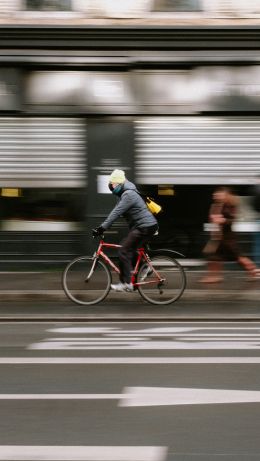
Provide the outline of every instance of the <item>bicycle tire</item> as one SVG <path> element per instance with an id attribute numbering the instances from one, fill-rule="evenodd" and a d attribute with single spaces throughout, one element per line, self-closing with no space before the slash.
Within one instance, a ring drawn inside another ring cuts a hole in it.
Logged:
<path id="1" fill-rule="evenodd" d="M 68 298 L 77 304 L 86 306 L 98 304 L 105 299 L 109 292 L 112 279 L 110 271 L 106 265 L 101 260 L 96 260 L 94 271 L 88 280 L 88 276 L 92 267 L 94 262 L 93 258 L 85 256 L 81 256 L 74 259 L 65 267 L 62 278 L 62 286 Z"/>
<path id="2" fill-rule="evenodd" d="M 176 302 L 182 295 L 186 287 L 186 275 L 184 269 L 178 261 L 171 256 L 171 252 L 167 251 L 160 253 L 156 251 L 150 258 L 152 266 L 154 267 L 164 281 L 162 284 L 156 283 L 155 273 L 151 270 L 146 262 L 143 263 L 140 268 L 137 275 L 137 282 L 144 284 L 138 286 L 138 290 L 142 298 L 152 304 L 161 305 L 167 305 Z"/>

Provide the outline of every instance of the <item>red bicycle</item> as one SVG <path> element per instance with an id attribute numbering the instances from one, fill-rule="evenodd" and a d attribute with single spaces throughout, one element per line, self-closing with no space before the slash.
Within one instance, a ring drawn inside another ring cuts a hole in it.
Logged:
<path id="1" fill-rule="evenodd" d="M 184 269 L 181 265 L 174 257 L 176 253 L 170 250 L 157 250 L 153 251 L 148 255 L 147 250 L 143 247 L 138 249 L 138 254 L 136 263 L 132 275 L 132 282 L 134 286 L 134 290 L 137 290 L 144 299 L 150 303 L 167 305 L 177 301 L 183 293 L 186 286 L 186 277 Z M 86 256 L 81 256 L 76 258 L 69 263 L 64 270 L 62 280 L 63 288 L 67 296 L 73 301 L 78 304 L 87 306 L 96 304 L 105 299 L 109 292 L 112 281 L 111 269 L 120 275 L 120 271 L 117 265 L 102 251 L 106 248 L 118 249 L 122 245 L 107 243 L 104 240 L 104 236 L 102 236 L 97 250 L 92 257 Z"/>

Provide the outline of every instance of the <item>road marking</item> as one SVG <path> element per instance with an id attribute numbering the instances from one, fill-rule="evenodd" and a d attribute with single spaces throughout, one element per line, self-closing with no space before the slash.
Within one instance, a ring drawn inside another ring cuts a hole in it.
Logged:
<path id="1" fill-rule="evenodd" d="M 141 335 L 136 334 L 133 336 L 129 334 L 128 335 L 122 334 L 115 334 L 117 335 L 110 336 L 93 338 L 91 337 L 52 337 L 51 341 L 80 341 L 93 343 L 97 342 L 104 343 L 104 342 L 115 343 L 122 342 L 122 343 L 134 341 L 147 341 L 147 336 L 140 334 Z M 162 335 L 164 338 L 168 336 L 173 339 L 177 338 L 181 338 L 186 340 L 190 338 L 192 339 L 199 339 L 204 338 L 208 341 L 208 338 L 217 339 L 224 339 L 225 341 L 230 338 L 232 340 L 236 339 L 243 340 L 248 340 L 248 338 L 255 340 L 260 340 L 260 332 L 257 334 L 220 334 L 222 333 L 212 334 L 197 333 L 187 334 Z M 163 337 L 160 334 L 156 336 Z"/>
<path id="2" fill-rule="evenodd" d="M 204 389 L 185 388 L 139 387 L 129 387 L 124 389 L 125 393 L 120 401 L 119 406 L 152 406 L 175 405 L 221 404 L 244 403 L 253 403 L 260 402 L 260 391 L 234 390 Z"/>
<path id="3" fill-rule="evenodd" d="M 230 349 L 235 350 L 241 349 L 250 350 L 260 350 L 260 328 L 255 327 L 234 327 L 210 326 L 180 327 L 176 326 L 172 327 L 132 328 L 125 329 L 121 327 L 111 326 L 103 327 L 86 326 L 82 327 L 60 327 L 48 329 L 48 333 L 54 333 L 58 336 L 43 339 L 28 346 L 27 350 L 120 350 L 189 350 L 187 349 L 200 350 Z"/>
<path id="4" fill-rule="evenodd" d="M 118 400 L 122 398 L 122 394 L 61 394 L 32 394 L 24 394 L 0 394 L 0 400 L 110 400 L 110 399 L 114 400 Z"/>
<path id="5" fill-rule="evenodd" d="M 223 338 L 230 337 L 238 337 L 236 338 L 245 337 L 251 337 L 256 338 L 254 337 L 260 338 L 260 331 L 257 333 L 202 333 L 190 333 L 186 334 L 182 333 L 176 333 L 172 334 L 168 333 L 163 335 L 159 333 L 153 334 L 152 337 L 156 338 L 159 337 L 168 337 L 172 338 L 179 337 L 185 338 L 190 337 L 225 337 Z M 106 339 L 114 339 L 112 340 L 120 339 L 132 339 L 136 337 L 141 338 L 146 338 L 146 336 L 151 336 L 147 334 L 142 334 L 138 335 L 138 333 L 133 334 L 131 333 L 113 333 L 113 335 L 108 335 Z M 77 339 L 83 339 L 79 336 Z M 69 337 L 69 339 L 76 339 L 74 338 Z M 68 340 L 68 337 L 64 338 Z"/>
<path id="6" fill-rule="evenodd" d="M 118 405 L 122 407 L 157 406 L 183 405 L 214 404 L 249 403 L 260 403 L 260 391 L 211 389 L 150 387 L 125 387 L 122 394 L 0 394 L 0 400 L 112 400 L 119 400 Z"/>
<path id="7" fill-rule="evenodd" d="M 163 335 L 167 333 L 171 334 L 176 333 L 186 333 L 203 329 L 204 330 L 236 330 L 234 331 L 243 330 L 260 330 L 260 327 L 244 327 L 240 326 L 234 327 L 224 327 L 220 326 L 210 327 L 202 325 L 203 326 L 189 327 L 160 327 L 156 328 L 130 329 L 126 329 L 119 327 L 61 327 L 48 329 L 45 331 L 52 333 L 58 333 L 75 334 L 73 333 L 92 334 L 96 333 L 100 334 L 104 333 L 109 334 L 122 332 L 128 334 L 147 334 L 151 335 L 158 334 L 163 334 Z"/>
<path id="8" fill-rule="evenodd" d="M 116 350 L 120 351 L 125 350 L 192 350 L 260 350 L 260 338 L 256 339 L 247 339 L 247 340 L 236 338 L 232 340 L 205 340 L 201 341 L 198 339 L 187 339 L 167 341 L 154 341 L 150 340 L 146 341 L 133 340 L 129 339 L 129 344 L 110 342 L 101 339 L 100 342 L 93 342 L 89 339 L 85 340 L 83 339 L 74 341 L 69 339 L 65 341 L 48 340 L 32 344 L 27 347 L 28 350 L 80 350 L 101 350 Z"/>
<path id="9" fill-rule="evenodd" d="M 199 327 L 162 327 L 154 328 L 132 329 L 124 329 L 119 326 L 113 326 L 109 327 L 64 327 L 52 328 L 45 331 L 52 333 L 81 334 L 95 334 L 93 333 L 102 334 L 110 334 L 122 332 L 126 333 L 143 334 L 148 333 L 146 334 L 160 333 L 189 332 L 194 330 Z"/>
<path id="10" fill-rule="evenodd" d="M 0 460 L 8 461 L 19 460 L 31 461 L 40 460 L 64 461 L 68 460 L 73 461 L 81 460 L 88 461 L 165 461 L 167 454 L 167 447 L 141 446 L 60 446 L 0 446 Z"/>
<path id="11" fill-rule="evenodd" d="M 67 365 L 80 364 L 92 365 L 99 364 L 113 364 L 117 365 L 140 364 L 155 364 L 159 365 L 168 364 L 260 364 L 260 357 L 237 356 L 235 357 L 191 357 L 162 357 L 156 356 L 158 357 L 0 357 L 0 365 L 20 365 L 29 364 L 33 365 L 42 364 L 50 365 L 55 364 Z"/>

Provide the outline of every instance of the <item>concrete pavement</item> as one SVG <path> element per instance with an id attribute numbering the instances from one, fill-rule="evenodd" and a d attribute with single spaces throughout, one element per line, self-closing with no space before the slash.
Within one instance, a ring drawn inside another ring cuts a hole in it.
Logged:
<path id="1" fill-rule="evenodd" d="M 28 300 L 49 301 L 66 301 L 66 297 L 62 289 L 61 280 L 62 275 L 61 271 L 51 271 L 35 272 L 0 272 L 0 295 L 2 301 L 24 301 Z M 187 286 L 182 298 L 188 301 L 197 300 L 212 300 L 213 296 L 220 300 L 231 301 L 237 300 L 252 301 L 260 299 L 260 279 L 252 281 L 245 272 L 228 270 L 224 272 L 224 278 L 223 282 L 211 284 L 206 284 L 200 283 L 200 279 L 205 275 L 205 270 L 186 269 L 187 282 Z M 107 301 L 115 302 L 117 301 L 132 302 L 132 295 L 114 293 L 110 291 Z"/>
<path id="2" fill-rule="evenodd" d="M 241 271 L 224 271 L 224 282 L 208 285 L 199 283 L 200 278 L 206 273 L 202 270 L 186 269 L 187 287 L 181 299 L 169 306 L 157 306 L 149 304 L 142 299 L 138 292 L 132 293 L 118 293 L 110 292 L 105 301 L 96 306 L 79 306 L 68 300 L 62 289 L 61 282 L 61 271 L 37 272 L 0 272 L 0 321 L 24 321 L 28 320 L 55 321 L 94 321 L 145 320 L 174 321 L 181 320 L 185 321 L 192 320 L 201 321 L 216 320 L 220 321 L 227 320 L 248 320 L 253 321 L 260 320 L 260 280 L 250 282 L 246 273 Z"/>

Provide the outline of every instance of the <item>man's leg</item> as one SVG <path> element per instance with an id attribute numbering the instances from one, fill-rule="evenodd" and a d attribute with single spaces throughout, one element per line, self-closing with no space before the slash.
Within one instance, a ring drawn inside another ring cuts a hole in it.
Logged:
<path id="1" fill-rule="evenodd" d="M 132 263 L 134 255 L 139 244 L 141 240 L 142 236 L 141 232 L 137 229 L 130 231 L 126 238 L 122 241 L 122 246 L 119 250 L 119 256 L 120 278 L 121 283 L 131 283 L 131 272 L 133 268 Z"/>
<path id="2" fill-rule="evenodd" d="M 202 278 L 200 280 L 201 283 L 215 283 L 220 282 L 224 279 L 223 278 L 221 274 L 223 268 L 222 267 L 222 261 L 216 261 L 218 260 L 214 261 L 208 261 L 207 265 L 207 269 L 208 273 Z"/>

